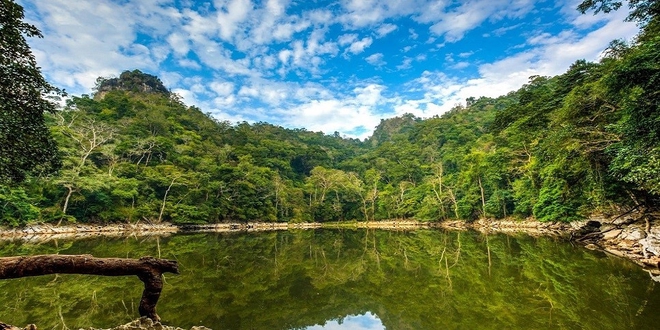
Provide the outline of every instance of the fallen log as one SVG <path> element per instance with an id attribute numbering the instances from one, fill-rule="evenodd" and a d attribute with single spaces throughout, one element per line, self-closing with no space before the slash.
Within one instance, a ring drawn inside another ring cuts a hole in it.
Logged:
<path id="1" fill-rule="evenodd" d="M 163 286 L 162 274 L 167 272 L 178 274 L 178 265 L 177 261 L 145 257 L 138 259 L 116 258 L 97 258 L 90 255 L 38 255 L 34 256 L 0 257 L 0 279 L 5 279 L 56 274 L 82 274 L 108 276 L 123 276 L 136 275 L 144 284 L 144 289 L 139 307 L 140 316 L 145 316 L 155 321 L 161 320 L 156 312 L 156 305 L 161 293 Z"/>

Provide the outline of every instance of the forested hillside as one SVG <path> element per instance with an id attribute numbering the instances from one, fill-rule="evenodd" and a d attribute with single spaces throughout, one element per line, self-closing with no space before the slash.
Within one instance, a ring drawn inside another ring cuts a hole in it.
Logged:
<path id="1" fill-rule="evenodd" d="M 599 62 L 576 61 L 564 74 L 553 77 L 534 76 L 520 89 L 498 98 L 473 98 L 440 117 L 422 119 L 409 115 L 383 120 L 369 140 L 362 141 L 298 129 L 287 129 L 265 123 L 221 123 L 194 106 L 186 106 L 154 76 L 131 70 L 114 79 L 100 79 L 94 96 L 73 97 L 65 108 L 48 116 L 46 121 L 58 145 L 63 166 L 57 174 L 29 177 L 24 183 L 0 185 L 0 223 L 17 226 L 34 221 L 52 222 L 169 221 L 176 223 L 211 223 L 227 221 L 357 221 L 391 219 L 415 219 L 425 221 L 452 219 L 472 220 L 481 217 L 533 217 L 542 221 L 571 221 L 596 212 L 619 213 L 632 208 L 654 208 L 660 199 L 660 23 L 651 7 L 645 17 L 634 17 L 644 28 L 632 45 L 615 40 Z"/>

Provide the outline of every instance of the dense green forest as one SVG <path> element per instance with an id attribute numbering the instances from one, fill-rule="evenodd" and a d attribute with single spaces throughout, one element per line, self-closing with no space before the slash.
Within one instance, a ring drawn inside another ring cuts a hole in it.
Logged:
<path id="1" fill-rule="evenodd" d="M 155 77 L 136 70 L 111 79 L 100 78 L 94 94 L 71 97 L 65 109 L 46 114 L 46 123 L 58 146 L 61 168 L 53 174 L 31 174 L 22 182 L 5 181 L 0 187 L 0 224 L 16 226 L 32 222 L 65 223 L 69 222 L 168 221 L 175 223 L 212 223 L 228 221 L 302 222 L 357 221 L 389 219 L 414 219 L 422 221 L 532 216 L 541 221 L 568 221 L 584 217 L 594 212 L 620 213 L 631 208 L 654 208 L 660 199 L 660 22 L 656 2 L 634 1 L 630 18 L 643 27 L 634 42 L 613 41 L 599 62 L 576 61 L 564 74 L 552 77 L 534 76 L 518 90 L 497 98 L 472 98 L 439 117 L 423 119 L 408 115 L 381 121 L 370 139 L 363 141 L 299 129 L 288 129 L 265 123 L 232 123 L 218 121 L 198 107 L 187 106 Z M 580 10 L 610 10 L 596 6 L 610 1 L 584 1 L 593 5 Z"/>

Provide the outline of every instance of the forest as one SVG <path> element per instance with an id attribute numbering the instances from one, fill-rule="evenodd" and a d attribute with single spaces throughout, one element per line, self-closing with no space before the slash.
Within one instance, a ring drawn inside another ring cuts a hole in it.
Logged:
<path id="1" fill-rule="evenodd" d="M 633 209 L 654 209 L 660 199 L 660 23 L 656 1 L 632 1 L 629 19 L 638 22 L 642 30 L 633 42 L 614 40 L 598 62 L 576 61 L 562 74 L 554 77 L 532 76 L 522 88 L 496 98 L 474 97 L 441 116 L 422 119 L 409 114 L 381 121 L 370 138 L 362 141 L 333 134 L 285 128 L 266 123 L 232 123 L 219 121 L 195 106 L 187 106 L 156 77 L 138 70 L 125 71 L 117 78 L 98 78 L 96 87 L 89 95 L 71 96 L 63 109 L 45 112 L 45 123 L 58 149 L 51 171 L 42 166 L 0 179 L 0 225 L 21 226 L 32 223 L 68 224 L 78 222 L 170 222 L 177 224 L 260 221 L 265 222 L 323 222 L 404 219 L 435 222 L 453 218 L 468 221 L 480 218 L 532 217 L 541 221 L 573 221 L 597 212 L 615 215 Z M 610 1 L 585 1 L 580 11 L 611 11 Z"/>

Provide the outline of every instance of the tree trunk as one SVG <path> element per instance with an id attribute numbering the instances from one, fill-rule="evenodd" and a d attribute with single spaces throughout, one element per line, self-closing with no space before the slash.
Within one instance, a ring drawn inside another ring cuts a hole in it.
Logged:
<path id="1" fill-rule="evenodd" d="M 482 184 L 481 176 L 478 177 L 478 182 L 480 190 L 482 206 L 482 217 L 486 217 L 485 204 L 485 199 L 484 188 Z"/>
<path id="2" fill-rule="evenodd" d="M 73 192 L 73 188 L 70 186 L 65 187 L 68 189 L 67 195 L 65 199 L 64 205 L 62 211 L 63 214 L 66 214 L 67 211 L 70 198 L 71 197 Z M 59 226 L 59 223 L 58 224 Z"/>
<path id="3" fill-rule="evenodd" d="M 0 258 L 0 279 L 6 279 L 54 274 L 83 274 L 109 276 L 121 276 L 136 275 L 144 284 L 144 289 L 139 307 L 140 316 L 145 316 L 155 321 L 160 320 L 156 312 L 156 304 L 160 296 L 163 287 L 162 274 L 166 272 L 178 274 L 178 265 L 176 261 L 145 257 L 138 259 L 110 258 L 96 258 L 91 255 L 38 255 L 34 256 L 8 257 Z"/>
<path id="4" fill-rule="evenodd" d="M 166 200 L 169 193 L 175 181 L 178 177 L 175 177 L 171 182 L 167 189 L 165 193 L 159 215 L 158 219 L 158 223 L 160 223 L 162 222 L 162 218 L 165 208 L 166 204 Z"/>

